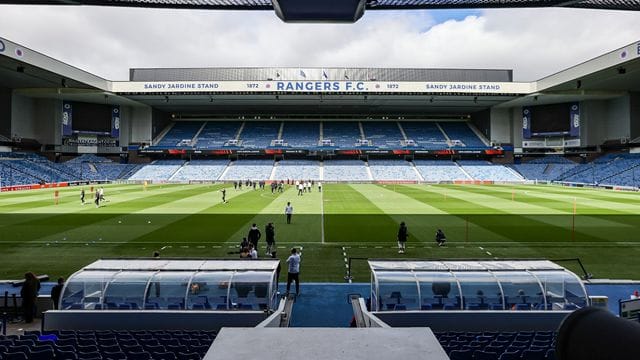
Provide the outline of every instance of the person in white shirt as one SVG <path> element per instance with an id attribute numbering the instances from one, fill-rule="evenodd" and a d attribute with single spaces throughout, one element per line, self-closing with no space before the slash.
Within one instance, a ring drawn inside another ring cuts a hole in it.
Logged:
<path id="1" fill-rule="evenodd" d="M 301 183 L 300 182 L 297 186 L 298 192 L 298 196 L 302 196 L 303 195 L 304 185 Z"/>
<path id="2" fill-rule="evenodd" d="M 249 258 L 253 260 L 258 259 L 258 254 L 256 248 L 252 245 L 254 244 L 250 244 L 249 247 Z"/>
<path id="3" fill-rule="evenodd" d="M 291 202 L 288 202 L 286 208 L 285 206 L 285 211 L 287 224 L 291 224 L 291 220 L 293 212 L 293 208 L 290 203 Z"/>
<path id="4" fill-rule="evenodd" d="M 295 281 L 296 291 L 296 295 L 298 296 L 300 295 L 299 282 L 299 277 L 301 257 L 296 248 L 291 248 L 291 254 L 287 260 L 288 268 L 286 294 L 289 294 L 290 290 L 290 286 L 293 281 Z"/>

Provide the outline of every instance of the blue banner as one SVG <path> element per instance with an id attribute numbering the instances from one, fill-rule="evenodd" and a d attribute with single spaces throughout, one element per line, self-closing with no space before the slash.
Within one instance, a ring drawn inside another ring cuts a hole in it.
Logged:
<path id="1" fill-rule="evenodd" d="M 118 105 L 114 105 L 112 109 L 111 131 L 111 137 L 114 138 L 119 138 L 120 130 L 120 109 Z"/>
<path id="2" fill-rule="evenodd" d="M 523 111 L 522 119 L 523 135 L 523 139 L 530 139 L 531 137 L 531 112 L 529 108 L 524 106 Z"/>
<path id="3" fill-rule="evenodd" d="M 570 103 L 570 136 L 573 137 L 580 137 L 580 112 L 579 103 Z"/>
<path id="4" fill-rule="evenodd" d="M 63 101 L 62 118 L 62 135 L 65 136 L 70 136 L 73 134 L 72 123 L 72 106 L 71 102 Z"/>

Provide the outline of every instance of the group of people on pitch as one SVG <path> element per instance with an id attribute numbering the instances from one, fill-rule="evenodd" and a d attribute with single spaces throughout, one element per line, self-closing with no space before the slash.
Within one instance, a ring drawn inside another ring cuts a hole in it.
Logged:
<path id="1" fill-rule="evenodd" d="M 102 202 L 106 201 L 105 197 L 104 196 L 104 188 L 100 187 L 101 188 L 96 189 L 94 195 L 94 204 L 98 207 L 100 206 L 100 202 Z M 80 196 L 81 204 L 84 205 L 85 203 L 85 191 L 83 187 L 81 190 Z M 93 187 L 91 187 L 91 192 L 93 192 Z"/>
<path id="2" fill-rule="evenodd" d="M 405 253 L 406 247 L 406 243 L 409 235 L 407 226 L 406 226 L 405 222 L 401 222 L 397 237 L 398 247 L 399 251 L 397 252 L 401 254 Z M 435 240 L 439 248 L 440 247 L 445 246 L 446 238 L 444 233 L 441 229 L 437 229 L 435 236 Z"/>
<path id="3" fill-rule="evenodd" d="M 247 237 L 244 237 L 240 245 L 240 258 L 249 259 L 258 259 L 258 243 L 262 235 L 256 223 L 253 223 L 249 231 Z M 296 248 L 291 248 L 291 254 L 286 261 L 288 265 L 287 288 L 287 294 L 289 294 L 291 283 L 295 281 L 296 289 L 296 294 L 300 296 L 299 283 L 299 271 L 300 273 L 301 252 Z M 276 259 L 277 256 L 277 250 L 275 240 L 275 228 L 272 222 L 269 222 L 265 227 L 266 241 L 267 245 L 266 250 L 266 255 Z"/>

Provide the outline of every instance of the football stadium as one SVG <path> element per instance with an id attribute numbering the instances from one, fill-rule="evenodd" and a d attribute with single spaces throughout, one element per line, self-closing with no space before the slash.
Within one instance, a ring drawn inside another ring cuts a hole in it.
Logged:
<path id="1" fill-rule="evenodd" d="M 640 42 L 633 42 L 534 81 L 515 81 L 512 69 L 317 67 L 130 68 L 128 81 L 109 80 L 0 36 L 0 280 L 0 339 L 0 359 L 181 359 L 382 359 L 394 356 L 439 360 L 635 359 L 640 323 Z M 601 1 L 500 3 L 395 1 L 295 2 L 275 1 L 126 1 L 37 1 L 33 4 L 272 10 L 285 22 L 313 21 L 356 22 L 365 11 L 466 7 L 555 6 L 600 9 L 639 10 L 638 2 Z"/>

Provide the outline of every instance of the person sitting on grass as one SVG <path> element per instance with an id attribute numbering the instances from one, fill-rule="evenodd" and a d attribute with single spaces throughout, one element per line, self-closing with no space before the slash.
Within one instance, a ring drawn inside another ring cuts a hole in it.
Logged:
<path id="1" fill-rule="evenodd" d="M 435 239 L 439 247 L 444 246 L 445 246 L 446 238 L 445 234 L 444 233 L 441 229 L 438 229 L 435 236 Z"/>

